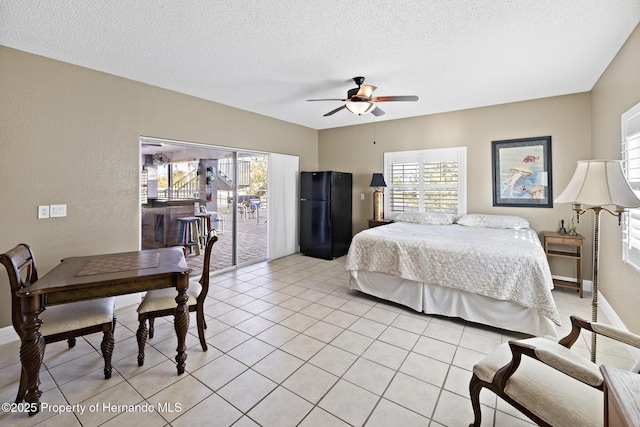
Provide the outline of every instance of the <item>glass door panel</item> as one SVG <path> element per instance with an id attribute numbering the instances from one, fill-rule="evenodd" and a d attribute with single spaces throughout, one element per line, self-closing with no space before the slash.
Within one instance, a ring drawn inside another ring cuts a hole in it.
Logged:
<path id="1" fill-rule="evenodd" d="M 237 203 L 237 261 L 239 265 L 267 260 L 268 192 L 268 154 L 246 152 L 238 153 L 237 162 L 237 186 L 238 190 Z"/>

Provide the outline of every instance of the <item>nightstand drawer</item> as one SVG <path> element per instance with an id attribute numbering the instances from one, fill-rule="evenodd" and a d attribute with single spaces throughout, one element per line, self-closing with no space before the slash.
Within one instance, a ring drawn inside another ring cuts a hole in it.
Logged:
<path id="1" fill-rule="evenodd" d="M 578 238 L 570 236 L 564 237 L 549 236 L 545 236 L 547 244 L 553 245 L 582 246 L 582 238 Z"/>

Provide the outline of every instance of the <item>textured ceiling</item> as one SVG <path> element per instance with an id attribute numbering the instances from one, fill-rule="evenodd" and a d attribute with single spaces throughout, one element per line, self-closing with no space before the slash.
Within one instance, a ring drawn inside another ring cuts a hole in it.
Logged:
<path id="1" fill-rule="evenodd" d="M 385 0 L 280 0 L 276 1 L 252 0 L 106 0 L 102 1 L 42 0 L 0 0 L 0 41 L 3 45 L 195 96 L 316 129 L 321 129 L 372 122 L 373 115 L 357 116 L 343 110 L 328 118 L 322 115 L 342 104 L 338 102 L 304 102 L 312 98 L 343 98 L 353 85 L 352 76 L 366 76 L 366 84 L 378 86 L 377 95 L 419 95 L 419 102 L 379 104 L 387 113 L 375 120 L 380 121 L 572 93 L 589 91 L 640 20 L 640 0 Z"/>

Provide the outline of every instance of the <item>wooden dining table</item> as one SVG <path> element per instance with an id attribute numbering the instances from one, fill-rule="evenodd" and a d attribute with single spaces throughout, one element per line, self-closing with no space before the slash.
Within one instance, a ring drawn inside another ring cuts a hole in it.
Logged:
<path id="1" fill-rule="evenodd" d="M 189 285 L 189 274 L 191 269 L 187 266 L 182 246 L 158 249 L 65 258 L 54 268 L 34 283 L 16 292 L 21 299 L 21 310 L 24 317 L 24 330 L 20 351 L 20 360 L 27 376 L 26 393 L 24 399 L 36 410 L 30 411 L 30 416 L 38 412 L 40 407 L 39 403 L 42 392 L 39 387 L 39 373 L 44 357 L 45 343 L 40 331 L 41 321 L 38 317 L 42 310 L 49 306 L 142 292 L 154 289 L 175 287 L 177 304 L 174 324 L 178 342 L 176 359 L 178 375 L 184 373 L 186 361 L 186 335 L 189 324 L 189 316 L 186 291 Z M 68 314 L 73 317 L 73 311 Z"/>

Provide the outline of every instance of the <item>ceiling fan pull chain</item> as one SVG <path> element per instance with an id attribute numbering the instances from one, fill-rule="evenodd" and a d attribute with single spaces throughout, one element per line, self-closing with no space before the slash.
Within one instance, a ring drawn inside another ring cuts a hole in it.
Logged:
<path id="1" fill-rule="evenodd" d="M 373 144 L 376 144 L 376 116 L 373 116 Z"/>

